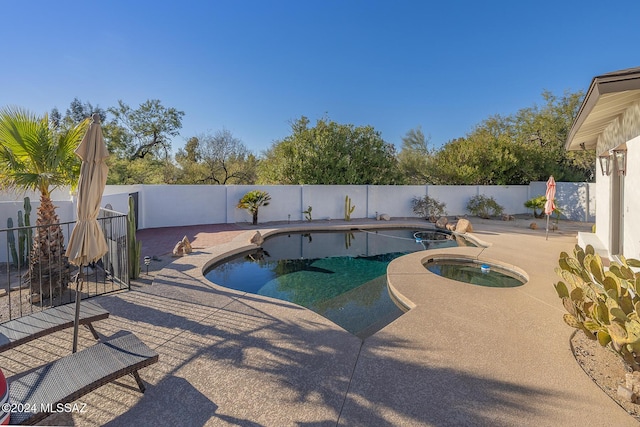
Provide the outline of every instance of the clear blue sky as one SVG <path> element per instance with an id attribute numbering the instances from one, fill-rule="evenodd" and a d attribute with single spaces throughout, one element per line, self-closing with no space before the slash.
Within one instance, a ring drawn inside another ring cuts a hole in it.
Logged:
<path id="1" fill-rule="evenodd" d="M 507 115 L 542 102 L 540 94 L 546 89 L 556 94 L 586 90 L 594 75 L 640 65 L 638 21 L 640 2 L 550 1 L 376 1 L 372 0 L 146 1 L 34 1 L 2 0 L 2 59 L 0 67 L 0 106 L 17 105 L 42 114 L 56 107 L 64 112 L 74 97 L 104 108 L 116 105 L 119 98 L 134 108 L 147 99 L 160 99 L 163 105 L 185 111 L 181 133 L 173 142 L 174 151 L 195 134 L 227 128 L 257 154 L 290 133 L 290 122 L 304 114 L 314 122 L 326 114 L 335 122 L 374 126 L 385 140 L 399 146 L 406 132 L 420 125 L 435 147 L 468 133 L 475 125 L 494 114 Z"/>

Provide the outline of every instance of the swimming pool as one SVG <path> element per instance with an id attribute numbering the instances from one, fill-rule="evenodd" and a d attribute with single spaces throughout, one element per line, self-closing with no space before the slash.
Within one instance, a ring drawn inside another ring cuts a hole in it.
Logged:
<path id="1" fill-rule="evenodd" d="M 386 270 L 389 262 L 402 255 L 422 250 L 473 244 L 446 231 L 406 229 L 358 230 L 345 231 L 293 233 L 275 235 L 266 239 L 261 247 L 250 252 L 235 256 L 215 265 L 205 272 L 205 277 L 213 283 L 233 289 L 289 301 L 313 310 L 361 338 L 369 336 L 404 313 L 390 299 L 386 284 Z"/>

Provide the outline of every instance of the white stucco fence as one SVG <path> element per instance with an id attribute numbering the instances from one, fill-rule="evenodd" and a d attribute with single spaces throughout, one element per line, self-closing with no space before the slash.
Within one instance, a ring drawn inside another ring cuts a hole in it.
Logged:
<path id="1" fill-rule="evenodd" d="M 529 185 L 501 186 L 424 186 L 310 185 L 273 186 L 157 185 L 140 185 L 106 186 L 101 206 L 111 205 L 113 210 L 127 212 L 129 194 L 138 194 L 138 225 L 139 229 L 218 223 L 251 222 L 251 217 L 247 211 L 235 207 L 245 192 L 255 189 L 267 191 L 272 196 L 269 206 L 261 208 L 259 214 L 259 222 L 282 221 L 300 221 L 305 219 L 303 212 L 311 205 L 313 219 L 344 219 L 345 197 L 349 196 L 355 208 L 351 218 L 374 218 L 376 214 L 386 213 L 393 217 L 414 217 L 411 204 L 412 198 L 427 195 L 446 204 L 446 211 L 449 216 L 467 214 L 466 205 L 470 198 L 479 194 L 493 197 L 510 214 L 527 213 L 524 202 L 529 199 L 545 193 L 546 182 L 534 182 Z M 568 219 L 591 222 L 595 221 L 595 184 L 558 182 L 557 186 L 556 201 Z M 18 210 L 23 210 L 23 194 L 0 193 L 0 230 L 7 227 L 7 218 L 11 217 L 16 227 Z M 74 221 L 76 216 L 75 199 L 67 188 L 55 191 L 52 195 L 61 222 Z M 39 197 L 38 193 L 29 193 L 32 207 L 31 222 L 35 223 Z M 6 233 L 0 233 L 0 263 L 7 259 Z"/>

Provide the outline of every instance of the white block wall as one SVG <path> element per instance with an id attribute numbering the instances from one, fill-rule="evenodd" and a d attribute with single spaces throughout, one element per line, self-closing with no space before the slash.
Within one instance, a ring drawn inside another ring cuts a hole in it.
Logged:
<path id="1" fill-rule="evenodd" d="M 138 229 L 220 223 L 251 223 L 250 213 L 236 207 L 238 202 L 246 192 L 256 189 L 267 191 L 271 196 L 270 204 L 261 208 L 259 214 L 259 223 L 278 221 L 304 221 L 302 212 L 312 205 L 312 219 L 344 219 L 345 196 L 349 196 L 355 208 L 351 218 L 374 218 L 376 213 L 385 213 L 393 217 L 414 217 L 411 205 L 412 198 L 427 195 L 446 204 L 446 213 L 451 216 L 468 214 L 466 205 L 470 198 L 480 194 L 494 197 L 509 214 L 527 213 L 524 202 L 530 198 L 544 194 L 546 187 L 545 182 L 535 182 L 527 186 L 341 186 L 305 185 L 280 186 L 150 185 L 106 186 L 101 206 L 111 204 L 113 210 L 126 213 L 128 209 L 128 198 L 130 193 L 138 193 Z M 557 202 L 569 219 L 594 221 L 595 211 L 595 197 L 608 197 L 608 178 L 598 175 L 598 184 L 574 183 L 557 183 Z M 17 211 L 23 209 L 23 195 L 9 193 L 0 196 L 0 229 L 6 228 L 7 218 L 11 215 L 17 227 Z M 76 216 L 74 202 L 67 187 L 54 193 L 54 200 L 61 222 L 74 221 Z M 630 212 L 638 212 L 640 199 L 633 196 L 635 190 L 630 183 L 625 196 L 626 209 Z M 625 240 L 625 252 L 637 253 L 640 248 L 640 243 L 630 238 Z M 629 164 L 640 164 L 639 147 L 629 147 Z M 637 223 L 629 213 L 625 219 L 625 229 L 637 234 Z M 0 232 L 0 263 L 6 259 L 6 235 Z M 608 204 L 604 203 L 597 211 L 599 225 L 601 215 L 608 221 Z M 598 236 L 604 242 L 608 241 L 608 229 L 604 225 L 597 228 Z M 39 195 L 35 194 L 31 198 L 33 223 L 39 203 Z M 632 182 L 638 171 L 634 168 L 629 168 L 628 183 Z"/>

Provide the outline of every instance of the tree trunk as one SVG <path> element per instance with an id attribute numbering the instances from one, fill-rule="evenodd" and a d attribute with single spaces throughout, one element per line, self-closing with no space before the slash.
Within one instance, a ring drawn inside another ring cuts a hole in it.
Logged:
<path id="1" fill-rule="evenodd" d="M 37 212 L 36 228 L 27 278 L 32 293 L 40 294 L 42 300 L 61 294 L 68 286 L 70 279 L 70 268 L 67 257 L 65 256 L 64 237 L 55 208 L 49 196 L 42 194 L 40 200 L 40 205 Z"/>
<path id="2" fill-rule="evenodd" d="M 253 225 L 257 225 L 258 221 L 258 210 L 256 209 L 253 213 L 253 219 L 252 223 Z"/>

